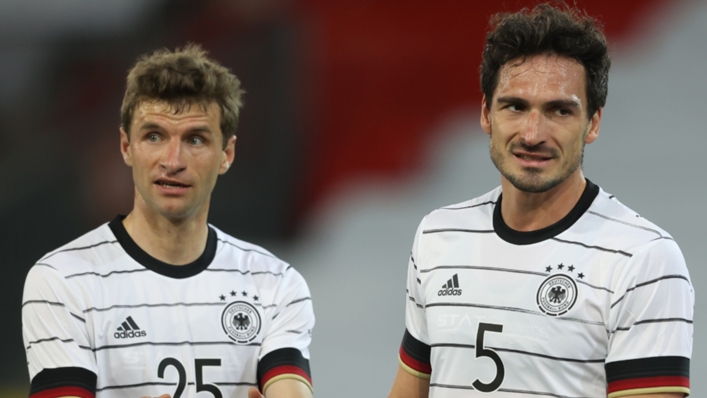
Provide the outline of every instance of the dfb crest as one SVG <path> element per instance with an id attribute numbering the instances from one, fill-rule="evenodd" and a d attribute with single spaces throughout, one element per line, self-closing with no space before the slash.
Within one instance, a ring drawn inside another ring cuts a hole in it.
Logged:
<path id="1" fill-rule="evenodd" d="M 260 331 L 261 325 L 261 319 L 259 313 L 253 305 L 244 301 L 237 301 L 229 304 L 224 310 L 221 317 L 222 326 L 226 334 L 237 343 L 242 344 L 249 343 L 255 339 Z"/>
<path id="2" fill-rule="evenodd" d="M 561 274 L 557 274 L 549 277 L 541 284 L 537 291 L 536 300 L 538 306 L 541 311 L 547 315 L 552 316 L 560 316 L 568 312 L 573 306 L 577 299 L 578 292 L 576 283 L 571 277 Z"/>

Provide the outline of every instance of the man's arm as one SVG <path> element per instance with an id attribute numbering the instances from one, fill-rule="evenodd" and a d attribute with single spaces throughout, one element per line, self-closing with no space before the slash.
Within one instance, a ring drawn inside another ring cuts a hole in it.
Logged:
<path id="1" fill-rule="evenodd" d="M 400 366 L 399 366 L 391 391 L 388 398 L 427 398 L 429 393 L 429 379 L 417 377 L 411 374 Z"/>
<path id="2" fill-rule="evenodd" d="M 282 379 L 272 383 L 266 390 L 264 396 L 255 388 L 251 388 L 248 392 L 248 398 L 312 398 L 313 396 L 311 389 L 303 382 L 296 379 Z"/>
<path id="3" fill-rule="evenodd" d="M 684 259 L 676 243 L 670 239 L 659 239 L 651 242 L 633 253 L 631 258 L 617 278 L 609 316 L 608 329 L 612 331 L 605 368 L 608 384 L 609 398 L 681 398 L 690 393 L 689 369 L 693 336 L 694 293 Z"/>

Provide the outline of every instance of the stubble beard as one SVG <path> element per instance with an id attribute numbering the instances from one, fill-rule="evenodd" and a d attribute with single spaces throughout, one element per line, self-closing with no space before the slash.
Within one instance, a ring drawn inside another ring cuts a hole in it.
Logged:
<path id="1" fill-rule="evenodd" d="M 503 177 L 507 180 L 517 189 L 523 192 L 532 193 L 540 193 L 545 192 L 557 186 L 571 176 L 574 172 L 580 168 L 583 162 L 584 149 L 585 145 L 583 141 L 579 154 L 575 159 L 568 159 L 562 164 L 558 175 L 543 176 L 543 170 L 535 168 L 524 168 L 521 172 L 513 173 L 504 161 L 504 156 L 503 149 L 495 149 L 492 138 L 490 141 L 490 156 L 492 161 Z M 527 146 L 521 143 L 516 145 L 522 146 L 524 150 L 530 152 L 537 151 L 537 148 Z M 508 158 L 515 156 L 509 147 L 506 154 Z M 553 155 L 557 152 L 553 150 Z"/>

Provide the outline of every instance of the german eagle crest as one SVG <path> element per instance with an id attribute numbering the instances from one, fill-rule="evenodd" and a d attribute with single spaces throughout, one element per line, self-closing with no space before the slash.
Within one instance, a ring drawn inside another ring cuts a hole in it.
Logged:
<path id="1" fill-rule="evenodd" d="M 250 303 L 243 301 L 237 301 L 229 304 L 224 310 L 221 317 L 221 321 L 224 331 L 231 339 L 240 344 L 245 344 L 249 343 L 255 339 L 260 331 L 261 325 L 261 320 L 260 315 L 255 307 Z"/>
<path id="2" fill-rule="evenodd" d="M 574 305 L 577 299 L 578 292 L 576 283 L 571 277 L 561 274 L 556 274 L 545 279 L 538 289 L 536 297 L 536 301 L 539 309 L 548 316 L 560 316 L 568 312 Z"/>

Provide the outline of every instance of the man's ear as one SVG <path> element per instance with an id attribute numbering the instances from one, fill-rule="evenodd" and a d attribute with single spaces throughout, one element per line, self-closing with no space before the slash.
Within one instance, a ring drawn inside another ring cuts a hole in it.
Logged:
<path id="1" fill-rule="evenodd" d="M 122 126 L 120 129 L 120 148 L 124 161 L 128 166 L 132 167 L 132 160 L 130 146 L 129 135 Z"/>
<path id="2" fill-rule="evenodd" d="M 487 105 L 487 100 L 484 94 L 482 98 L 481 107 L 481 111 L 480 124 L 482 128 L 487 134 L 491 135 L 491 122 L 489 113 L 489 109 Z"/>
<path id="3" fill-rule="evenodd" d="M 227 172 L 234 160 L 235 156 L 235 152 L 236 136 L 234 135 L 228 138 L 228 140 L 224 149 L 223 149 L 225 157 L 222 161 L 219 173 L 221 175 Z"/>
<path id="4" fill-rule="evenodd" d="M 603 108 L 598 108 L 594 115 L 590 119 L 588 128 L 587 133 L 584 140 L 585 144 L 590 144 L 598 138 L 601 119 L 602 118 Z"/>

